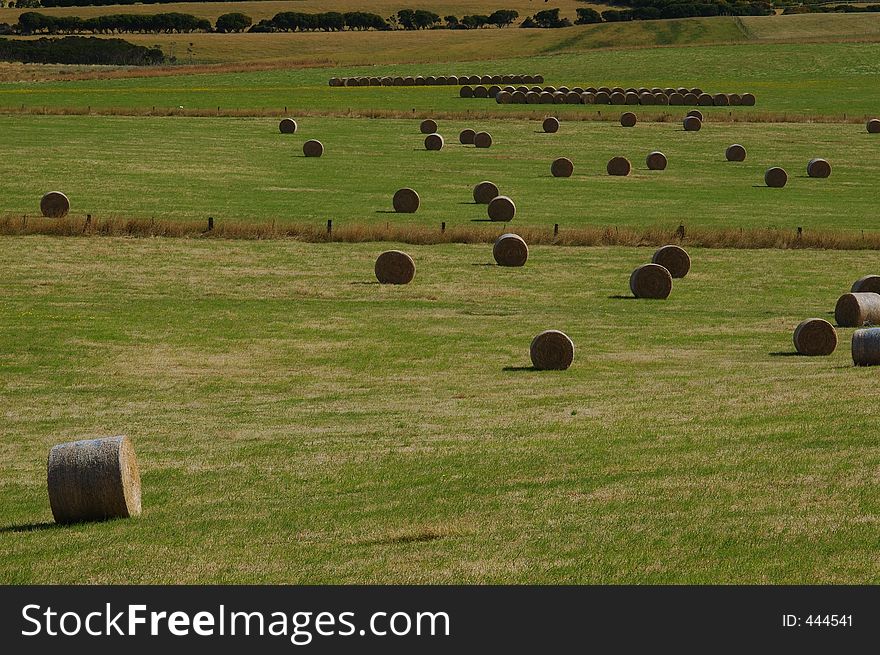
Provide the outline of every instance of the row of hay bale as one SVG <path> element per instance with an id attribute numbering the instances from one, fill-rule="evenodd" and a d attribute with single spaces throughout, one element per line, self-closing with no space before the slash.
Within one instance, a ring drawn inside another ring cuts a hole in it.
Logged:
<path id="1" fill-rule="evenodd" d="M 424 145 L 426 150 L 435 151 L 442 150 L 445 144 L 445 138 L 437 132 L 439 128 L 436 121 L 432 119 L 425 119 L 420 124 L 420 133 L 425 134 Z M 491 148 L 493 141 L 491 134 L 485 131 L 476 131 L 470 128 L 466 128 L 459 133 L 459 143 L 463 145 L 472 145 L 478 148 Z"/>
<path id="2" fill-rule="evenodd" d="M 757 97 L 751 93 L 724 93 L 708 94 L 699 89 L 691 90 L 659 89 L 628 89 L 603 87 L 599 89 L 594 88 L 541 86 L 474 86 L 466 85 L 461 87 L 459 94 L 461 98 L 493 98 L 500 104 L 590 104 L 625 105 L 755 106 Z"/>
<path id="3" fill-rule="evenodd" d="M 382 76 L 334 77 L 329 79 L 329 86 L 333 87 L 382 86 L 426 86 L 467 84 L 471 85 L 514 84 L 544 84 L 544 77 L 540 75 L 513 74 L 493 75 L 458 75 L 398 76 Z"/>
<path id="4" fill-rule="evenodd" d="M 321 157 L 324 153 L 324 147 L 323 143 L 315 139 L 305 141 L 302 147 L 304 156 L 309 157 Z M 295 134 L 298 129 L 298 125 L 294 119 L 288 117 L 282 119 L 279 123 L 279 131 L 283 134 Z"/>
<path id="5" fill-rule="evenodd" d="M 510 197 L 501 195 L 497 185 L 489 181 L 482 181 L 473 187 L 472 193 L 475 204 L 487 204 L 487 214 L 489 219 L 494 222 L 509 222 L 515 217 L 516 211 L 515 203 Z M 392 198 L 392 207 L 396 213 L 416 213 L 421 205 L 421 198 L 417 191 L 409 187 L 404 187 L 396 191 Z"/>

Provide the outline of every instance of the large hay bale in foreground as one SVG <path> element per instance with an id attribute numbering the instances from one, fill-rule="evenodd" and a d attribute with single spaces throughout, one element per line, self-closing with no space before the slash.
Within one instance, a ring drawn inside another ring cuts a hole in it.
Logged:
<path id="1" fill-rule="evenodd" d="M 608 163 L 606 169 L 608 174 L 612 176 L 628 176 L 632 169 L 631 162 L 625 157 L 618 156 L 612 158 Z"/>
<path id="2" fill-rule="evenodd" d="M 651 263 L 642 265 L 634 270 L 630 278 L 630 288 L 634 296 L 638 298 L 655 299 L 665 299 L 670 295 L 672 288 L 672 276 L 666 268 L 658 264 Z"/>
<path id="3" fill-rule="evenodd" d="M 444 140 L 441 134 L 430 134 L 426 136 L 424 141 L 425 149 L 431 151 L 438 151 L 442 149 L 444 145 Z"/>
<path id="4" fill-rule="evenodd" d="M 400 188 L 393 196 L 392 202 L 395 212 L 402 213 L 414 213 L 420 208 L 420 198 L 417 192 L 410 188 Z"/>
<path id="5" fill-rule="evenodd" d="M 621 114 L 619 121 L 621 126 L 627 128 L 634 127 L 637 122 L 637 118 L 635 113 L 631 112 L 625 112 Z"/>
<path id="6" fill-rule="evenodd" d="M 880 119 L 869 119 L 866 124 L 866 128 L 867 132 L 873 134 L 880 133 Z"/>
<path id="7" fill-rule="evenodd" d="M 811 356 L 826 356 L 832 354 L 837 346 L 838 340 L 835 328 L 828 321 L 818 318 L 811 318 L 803 321 L 795 328 L 793 335 L 793 340 L 795 348 L 799 354 Z"/>
<path id="8" fill-rule="evenodd" d="M 843 294 L 838 300 L 835 309 L 835 319 L 839 327 L 861 327 L 867 324 L 876 326 L 880 324 L 880 294 L 869 292 Z"/>
<path id="9" fill-rule="evenodd" d="M 870 366 L 880 364 L 880 328 L 857 329 L 852 335 L 851 348 L 852 359 L 855 365 L 860 366 Z"/>
<path id="10" fill-rule="evenodd" d="M 554 117 L 548 117 L 543 120 L 542 126 L 544 133 L 555 133 L 559 130 L 560 124 L 559 120 Z"/>
<path id="11" fill-rule="evenodd" d="M 506 233 L 498 237 L 494 243 L 493 248 L 493 257 L 499 266 L 514 267 L 521 267 L 526 263 L 528 256 L 528 247 L 525 241 L 518 235 L 511 233 Z"/>
<path id="12" fill-rule="evenodd" d="M 472 145 L 474 141 L 475 132 L 473 129 L 467 128 L 460 132 L 459 136 L 459 140 L 461 144 Z"/>
<path id="13" fill-rule="evenodd" d="M 695 132 L 700 130 L 702 126 L 702 121 L 695 116 L 687 116 L 683 121 L 683 129 L 686 131 L 691 131 Z"/>
<path id="14" fill-rule="evenodd" d="M 691 264 L 691 260 L 688 253 L 681 247 L 677 245 L 666 245 L 656 250 L 652 258 L 652 263 L 662 266 L 668 270 L 672 278 L 684 278 L 690 270 Z"/>
<path id="15" fill-rule="evenodd" d="M 279 129 L 280 133 L 285 134 L 291 134 L 295 133 L 297 129 L 297 125 L 296 121 L 290 118 L 283 118 L 279 124 Z"/>
<path id="16" fill-rule="evenodd" d="M 851 293 L 871 292 L 880 294 L 880 275 L 867 275 L 855 281 L 851 288 Z"/>
<path id="17" fill-rule="evenodd" d="M 551 174 L 555 177 L 570 177 L 573 172 L 573 164 L 571 160 L 565 157 L 561 157 L 554 160 L 551 165 Z"/>
<path id="18" fill-rule="evenodd" d="M 500 195 L 498 187 L 490 181 L 482 181 L 473 187 L 473 198 L 475 203 L 480 204 L 489 204 L 492 200 Z"/>
<path id="19" fill-rule="evenodd" d="M 432 119 L 424 119 L 420 124 L 420 133 L 428 135 L 433 134 L 437 132 L 438 127 L 437 122 Z"/>
<path id="20" fill-rule="evenodd" d="M 733 162 L 743 162 L 746 158 L 746 150 L 741 144 L 732 144 L 726 149 L 725 154 L 727 160 Z"/>
<path id="21" fill-rule="evenodd" d="M 324 152 L 324 146 L 319 140 L 308 140 L 303 145 L 303 154 L 307 157 L 321 157 Z"/>
<path id="22" fill-rule="evenodd" d="M 668 162 L 667 158 L 664 153 L 657 151 L 653 151 L 646 156 L 646 165 L 649 170 L 664 170 L 667 168 Z"/>
<path id="23" fill-rule="evenodd" d="M 787 173 L 782 167 L 770 167 L 765 173 L 764 178 L 766 186 L 773 188 L 782 188 L 786 185 L 788 178 Z"/>
<path id="24" fill-rule="evenodd" d="M 47 463 L 47 487 L 52 514 L 57 523 L 71 523 L 137 516 L 141 513 L 141 487 L 138 464 L 131 441 L 125 435 L 106 438 L 77 441 L 56 445 L 50 450 Z"/>
<path id="25" fill-rule="evenodd" d="M 563 332 L 556 330 L 547 330 L 535 336 L 530 345 L 530 357 L 534 368 L 540 370 L 567 370 L 573 362 L 574 352 L 574 345 L 572 340 Z"/>
<path id="26" fill-rule="evenodd" d="M 62 218 L 68 214 L 70 207 L 70 202 L 68 198 L 64 193 L 56 191 L 50 191 L 42 196 L 40 202 L 40 211 L 44 217 L 57 218 Z"/>
<path id="27" fill-rule="evenodd" d="M 476 133 L 474 137 L 474 146 L 477 148 L 487 148 L 491 147 L 492 143 L 492 139 L 491 135 L 487 132 L 482 131 Z"/>
<path id="28" fill-rule="evenodd" d="M 810 178 L 828 178 L 831 173 L 831 167 L 830 163 L 823 159 L 819 158 L 814 158 L 809 161 L 807 167 L 807 173 Z"/>
<path id="29" fill-rule="evenodd" d="M 382 284 L 408 284 L 414 278 L 415 270 L 414 260 L 407 254 L 398 250 L 389 250 L 380 254 L 375 263 L 374 270 L 377 280 Z"/>
<path id="30" fill-rule="evenodd" d="M 488 216 L 491 221 L 495 221 L 508 222 L 514 218 L 516 211 L 515 204 L 509 197 L 500 195 L 492 199 L 489 203 L 487 209 Z"/>

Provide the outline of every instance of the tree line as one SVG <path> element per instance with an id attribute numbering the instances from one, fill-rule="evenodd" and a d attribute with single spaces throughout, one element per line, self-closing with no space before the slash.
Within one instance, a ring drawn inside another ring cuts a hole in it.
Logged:
<path id="1" fill-rule="evenodd" d="M 863 13 L 868 12 L 873 13 L 880 12 L 880 4 L 861 6 L 856 6 L 847 4 L 835 5 L 825 5 L 806 4 L 786 7 L 783 12 L 784 15 L 809 13 Z"/>
<path id="2" fill-rule="evenodd" d="M 111 65 L 152 65 L 164 63 L 166 59 L 161 49 L 135 45 L 121 39 L 109 39 L 93 37 L 70 36 L 58 39 L 50 38 L 41 38 L 33 40 L 0 39 L 0 60 L 30 63 L 61 64 Z"/>

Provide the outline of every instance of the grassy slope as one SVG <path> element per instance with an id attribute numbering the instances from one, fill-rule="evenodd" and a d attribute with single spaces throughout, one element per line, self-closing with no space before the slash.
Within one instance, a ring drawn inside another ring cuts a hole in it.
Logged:
<path id="1" fill-rule="evenodd" d="M 3 420 L 0 475 L 0 582 L 830 582 L 880 582 L 876 545 L 878 519 L 875 370 L 851 367 L 847 330 L 841 330 L 841 347 L 831 358 L 789 358 L 791 329 L 807 315 L 825 316 L 853 279 L 872 271 L 860 253 L 693 251 L 694 269 L 666 302 L 624 300 L 630 269 L 651 257 L 647 250 L 534 248 L 525 270 L 494 268 L 487 246 L 408 247 L 419 267 L 414 285 L 387 289 L 371 283 L 373 260 L 383 245 L 301 245 L 290 242 L 193 242 L 163 240 L 6 238 L 0 251 L 0 340 Z M 45 455 L 52 443 L 117 432 L 132 435 L 142 467 L 145 515 L 140 519 L 62 528 L 52 527 L 45 489 Z M 530 337 L 548 327 L 566 329 L 577 345 L 576 364 L 567 372 L 538 373 L 526 370 Z"/>
<path id="2" fill-rule="evenodd" d="M 390 120 L 302 118 L 297 135 L 279 135 L 275 119 L 67 117 L 17 117 L 0 118 L 0 128 L 7 137 L 6 157 L 0 169 L 0 195 L 8 212 L 35 214 L 41 193 L 57 187 L 71 196 L 75 215 L 204 220 L 210 215 L 221 221 L 304 222 L 321 225 L 330 217 L 340 226 L 354 223 L 468 226 L 494 231 L 502 228 L 478 221 L 486 218 L 485 207 L 470 204 L 472 185 L 487 178 L 516 200 L 518 213 L 513 225 L 574 227 L 589 225 L 648 226 L 735 227 L 879 229 L 875 199 L 880 141 L 857 125 L 707 123 L 700 133 L 685 133 L 677 123 L 641 124 L 629 131 L 612 122 L 564 122 L 559 134 L 544 134 L 536 121 L 439 121 L 448 145 L 440 152 L 425 152 L 417 120 Z M 395 189 L 411 186 L 421 193 L 423 207 L 415 215 L 388 214 Z M 458 131 L 468 126 L 491 129 L 496 143 L 487 151 L 457 144 Z M 772 164 L 786 167 L 792 179 L 784 190 L 763 187 L 763 171 Z M 636 166 L 630 178 L 611 178 L 604 173 L 607 160 L 622 153 Z M 805 178 L 806 161 L 820 155 L 835 166 L 828 181 Z M 550 177 L 549 164 L 558 156 L 569 156 L 575 164 L 575 175 L 567 180 Z M 671 163 L 665 172 L 646 170 L 643 157 L 655 148 L 665 151 Z M 750 153 L 746 163 L 735 164 L 724 161 L 724 149 L 732 142 L 744 143 Z M 327 149 L 321 160 L 301 157 L 301 144 L 308 138 L 321 138 Z"/>

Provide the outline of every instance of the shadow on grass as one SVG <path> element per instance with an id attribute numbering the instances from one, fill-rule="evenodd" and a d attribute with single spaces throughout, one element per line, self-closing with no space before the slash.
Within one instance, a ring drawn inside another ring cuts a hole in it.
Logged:
<path id="1" fill-rule="evenodd" d="M 608 296 L 609 299 L 628 300 L 634 300 L 638 299 L 635 296 L 631 295 L 627 295 L 615 294 L 617 295 L 612 295 Z"/>
<path id="2" fill-rule="evenodd" d="M 13 525 L 0 527 L 0 533 L 21 533 L 39 531 L 64 527 L 60 524 L 51 522 L 41 522 L 37 523 L 30 523 Z"/>
<path id="3" fill-rule="evenodd" d="M 377 279 L 374 281 L 353 281 L 348 284 L 352 285 L 376 285 L 380 284 Z"/>
<path id="4" fill-rule="evenodd" d="M 768 353 L 770 356 L 777 357 L 802 357 L 801 353 L 794 351 L 777 351 Z"/>
<path id="5" fill-rule="evenodd" d="M 485 219 L 471 219 L 471 222 L 497 222 L 492 220 L 488 218 L 483 218 Z"/>
<path id="6" fill-rule="evenodd" d="M 376 213 L 387 214 L 397 214 L 398 212 L 392 209 L 393 210 L 376 210 L 375 214 Z"/>
<path id="7" fill-rule="evenodd" d="M 533 366 L 506 366 L 508 367 L 503 367 L 502 371 L 509 372 L 532 371 L 538 371 L 538 369 Z"/>
<path id="8" fill-rule="evenodd" d="M 475 266 L 494 266 L 498 265 L 494 263 L 489 262 L 491 263 L 473 263 L 470 265 Z"/>
<path id="9" fill-rule="evenodd" d="M 417 543 L 423 543 L 441 539 L 445 536 L 432 531 L 426 531 L 420 533 L 401 535 L 399 536 L 361 542 L 364 545 L 391 545 Z"/>

